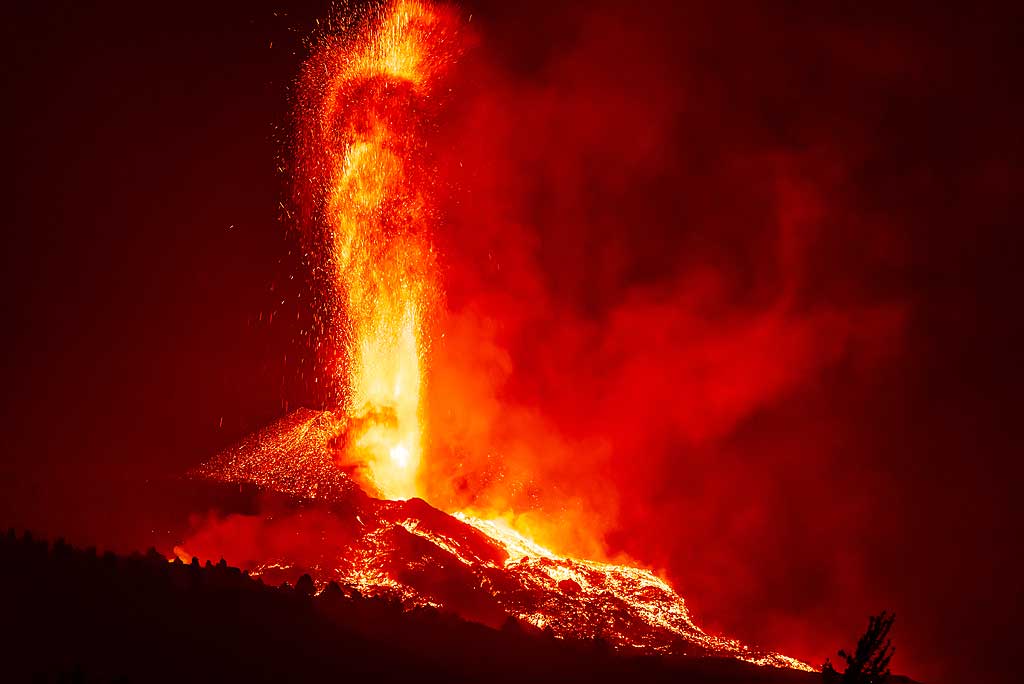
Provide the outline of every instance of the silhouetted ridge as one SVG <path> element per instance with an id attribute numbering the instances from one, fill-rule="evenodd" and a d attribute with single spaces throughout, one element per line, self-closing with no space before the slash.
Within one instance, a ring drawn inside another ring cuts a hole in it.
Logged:
<path id="1" fill-rule="evenodd" d="M 52 545 L 9 531 L 0 542 L 0 565 L 3 569 L 2 597 L 5 621 L 15 627 L 6 637 L 5 681 L 55 680 L 148 682 L 247 681 L 484 681 L 488 682 L 567 681 L 814 682 L 817 675 L 782 669 L 758 667 L 733 660 L 614 655 L 601 640 L 562 640 L 513 618 L 495 630 L 425 606 L 406 611 L 400 602 L 384 597 L 368 597 L 330 582 L 318 595 L 309 575 L 294 578 L 292 585 L 270 586 L 223 562 L 169 562 L 156 550 L 124 556 L 76 549 L 59 540 Z"/>

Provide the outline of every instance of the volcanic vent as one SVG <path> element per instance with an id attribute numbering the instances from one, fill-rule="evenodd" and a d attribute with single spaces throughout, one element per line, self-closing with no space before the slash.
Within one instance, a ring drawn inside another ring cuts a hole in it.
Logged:
<path id="1" fill-rule="evenodd" d="M 199 478 L 261 493 L 263 506 L 258 515 L 235 515 L 209 521 L 175 550 L 182 558 L 221 556 L 270 581 L 292 581 L 304 571 L 322 586 L 333 580 L 350 592 L 397 597 L 410 606 L 432 604 L 494 626 L 513 615 L 559 637 L 602 638 L 616 646 L 646 651 L 728 656 L 765 665 L 809 669 L 805 664 L 778 654 L 756 651 L 736 641 L 706 634 L 694 623 L 681 596 L 647 569 L 570 558 L 542 547 L 502 522 L 440 511 L 420 499 L 421 463 L 429 457 L 421 398 L 426 378 L 427 322 L 439 299 L 441 286 L 433 237 L 438 219 L 433 193 L 431 134 L 452 91 L 446 78 L 464 49 L 465 26 L 455 11 L 409 0 L 399 0 L 366 17 L 355 31 L 324 36 L 304 69 L 297 88 L 294 178 L 296 214 L 311 274 L 319 292 L 315 329 L 308 332 L 319 357 L 322 383 L 334 389 L 326 410 L 299 409 L 214 459 L 193 473 Z"/>

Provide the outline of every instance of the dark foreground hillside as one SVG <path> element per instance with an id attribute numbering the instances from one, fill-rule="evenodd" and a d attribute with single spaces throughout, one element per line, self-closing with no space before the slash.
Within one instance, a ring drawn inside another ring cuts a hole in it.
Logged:
<path id="1" fill-rule="evenodd" d="M 684 658 L 634 657 L 614 654 L 601 642 L 561 641 L 511 621 L 499 631 L 430 609 L 403 610 L 398 603 L 349 593 L 333 584 L 317 597 L 308 578 L 299 579 L 294 586 L 270 587 L 225 564 L 169 563 L 157 552 L 127 557 L 77 550 L 59 541 L 52 545 L 10 532 L 0 540 L 0 601 L 5 629 L 2 644 L 4 681 L 161 682 L 436 681 L 532 682 L 537 681 L 747 683 L 818 682 L 818 675 L 753 666 L 733 660 Z"/>

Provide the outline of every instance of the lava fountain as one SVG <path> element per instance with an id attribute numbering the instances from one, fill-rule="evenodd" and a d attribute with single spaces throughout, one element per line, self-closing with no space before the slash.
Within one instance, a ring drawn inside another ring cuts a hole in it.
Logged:
<path id="1" fill-rule="evenodd" d="M 326 338 L 329 381 L 339 388 L 339 404 L 348 418 L 339 452 L 343 465 L 352 466 L 363 486 L 390 499 L 416 496 L 418 467 L 423 456 L 422 405 L 425 349 L 424 324 L 438 297 L 436 261 L 431 235 L 436 215 L 431 203 L 427 132 L 442 103 L 444 76 L 458 54 L 460 20 L 452 11 L 409 0 L 401 0 L 375 16 L 353 37 L 328 37 L 303 69 L 298 90 L 298 129 L 296 133 L 296 199 L 301 212 L 304 237 L 323 288 L 321 336 Z"/>

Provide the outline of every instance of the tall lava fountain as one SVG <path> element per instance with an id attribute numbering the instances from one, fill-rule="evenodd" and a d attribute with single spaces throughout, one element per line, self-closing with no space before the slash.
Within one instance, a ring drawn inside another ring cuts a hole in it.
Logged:
<path id="1" fill-rule="evenodd" d="M 306 65 L 299 84 L 296 142 L 296 195 L 308 249 L 325 291 L 320 331 L 327 345 L 330 380 L 341 391 L 338 399 L 349 419 L 344 429 L 342 460 L 356 468 L 361 484 L 389 498 L 408 498 L 418 494 L 417 474 L 423 451 L 422 407 L 425 342 L 424 324 L 438 296 L 435 255 L 430 233 L 436 216 L 431 201 L 427 133 L 442 103 L 444 75 L 458 54 L 458 19 L 452 12 L 409 0 L 401 0 L 373 18 L 354 38 L 329 37 Z"/>

